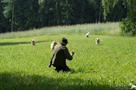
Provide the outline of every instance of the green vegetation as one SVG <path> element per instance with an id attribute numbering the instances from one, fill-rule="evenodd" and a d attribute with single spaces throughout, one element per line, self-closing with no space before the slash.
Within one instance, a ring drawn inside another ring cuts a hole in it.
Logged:
<path id="1" fill-rule="evenodd" d="M 47 27 L 39 29 L 35 29 L 27 31 L 21 32 L 22 31 L 18 32 L 14 32 L 10 33 L 0 34 L 0 39 L 9 38 L 17 38 L 26 37 L 46 35 L 62 34 L 87 34 L 85 33 L 90 32 L 90 34 L 95 35 L 120 35 L 120 32 L 119 23 L 115 23 L 108 22 L 106 23 L 102 23 L 86 24 L 79 24 L 75 25 L 63 26 L 59 26 Z"/>
<path id="2" fill-rule="evenodd" d="M 119 30 L 118 23 L 109 23 L 105 24 L 90 24 L 70 26 L 60 26 L 54 27 L 42 28 L 38 30 L 31 30 L 27 32 L 18 32 L 3 34 L 1 34 L 0 43 L 0 90 L 65 90 L 63 89 L 70 90 L 130 90 L 129 82 L 130 83 L 136 84 L 136 70 L 135 72 L 136 62 L 135 60 L 136 56 L 135 52 L 136 50 L 136 46 L 135 37 L 123 37 L 118 35 Z M 50 46 L 53 40 L 59 41 L 64 37 L 68 39 L 69 43 L 67 46 L 69 49 L 69 51 L 75 51 L 74 57 L 72 61 L 67 61 L 67 65 L 73 70 L 70 72 L 62 72 L 58 73 L 54 71 L 54 67 L 48 68 L 49 61 L 52 55 L 52 50 L 51 52 Z M 95 44 L 95 38 L 99 38 L 103 41 L 98 45 Z M 36 45 L 34 46 L 31 45 L 31 39 L 36 39 Z M 85 35 L 90 30 L 90 34 L 89 38 L 86 38 Z M 105 33 L 103 34 L 103 30 Z"/>
<path id="3" fill-rule="evenodd" d="M 113 8 L 117 8 L 116 5 L 116 3 L 117 5 L 119 1 L 120 2 L 125 5 L 126 8 L 127 6 L 127 17 L 125 17 L 125 20 L 123 17 L 122 22 L 120 26 L 122 31 L 122 34 L 126 33 L 127 34 L 132 34 L 130 35 L 135 36 L 136 34 L 136 19 L 135 15 L 136 11 L 136 0 L 122 0 L 124 1 L 120 0 L 102 0 L 102 4 L 104 8 L 104 19 L 105 17 L 105 20 L 107 15 L 110 11 L 111 13 Z M 119 15 L 122 13 L 120 12 L 118 13 L 121 13 L 117 15 Z"/>
<path id="4" fill-rule="evenodd" d="M 49 26 L 66 25 L 70 25 L 81 24 L 90 23 L 105 22 L 103 16 L 104 18 L 103 12 L 104 10 L 101 4 L 102 4 L 101 0 L 0 0 L 0 33 L 10 32 L 15 31 L 21 31 L 28 30 L 36 28 L 37 29 Z M 125 8 L 124 10 L 124 4 L 123 6 L 121 2 L 124 0 L 120 0 L 117 4 L 115 9 L 111 9 L 113 10 L 108 14 L 106 22 L 107 21 L 111 22 L 109 21 L 116 22 L 121 21 L 121 19 L 126 17 L 127 12 Z"/>

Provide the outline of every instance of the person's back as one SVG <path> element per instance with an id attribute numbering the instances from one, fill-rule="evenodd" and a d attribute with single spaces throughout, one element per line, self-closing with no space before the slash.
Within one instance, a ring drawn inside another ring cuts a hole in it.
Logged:
<path id="1" fill-rule="evenodd" d="M 66 59 L 71 60 L 72 60 L 72 57 L 69 52 L 67 48 L 67 47 L 61 45 L 57 45 L 54 49 L 53 55 L 54 53 L 54 58 L 52 60 L 52 65 L 57 66 L 62 66 L 62 67 L 66 66 Z"/>

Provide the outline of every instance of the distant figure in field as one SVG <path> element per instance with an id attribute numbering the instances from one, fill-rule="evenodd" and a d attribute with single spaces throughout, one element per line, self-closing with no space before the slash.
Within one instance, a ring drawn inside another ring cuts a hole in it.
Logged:
<path id="1" fill-rule="evenodd" d="M 89 31 L 86 35 L 86 38 L 90 37 L 89 36 Z"/>
<path id="2" fill-rule="evenodd" d="M 49 64 L 49 68 L 50 68 L 52 64 L 55 68 L 55 72 L 56 71 L 58 72 L 62 70 L 65 71 L 69 71 L 70 70 L 68 66 L 66 64 L 66 59 L 71 60 L 73 59 L 74 52 L 72 50 L 71 55 L 69 52 L 67 47 L 65 46 L 69 43 L 68 42 L 66 38 L 62 38 L 61 42 L 60 40 L 60 45 L 56 45 L 53 51 L 53 54 L 50 60 Z"/>
<path id="3" fill-rule="evenodd" d="M 96 44 L 99 44 L 101 41 L 99 38 L 96 38 Z"/>
<path id="4" fill-rule="evenodd" d="M 32 46 L 33 45 L 35 45 L 35 40 L 33 38 L 31 41 Z"/>
<path id="5" fill-rule="evenodd" d="M 56 41 L 53 41 L 51 45 L 51 49 L 53 52 L 55 45 L 56 47 L 57 43 Z"/>

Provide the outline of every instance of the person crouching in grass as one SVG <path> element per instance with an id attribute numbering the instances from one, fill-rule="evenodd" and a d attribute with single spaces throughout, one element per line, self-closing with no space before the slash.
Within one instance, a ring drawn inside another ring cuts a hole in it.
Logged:
<path id="1" fill-rule="evenodd" d="M 69 52 L 67 47 L 65 46 L 68 44 L 68 40 L 66 38 L 62 38 L 61 42 L 60 40 L 60 45 L 56 45 L 53 51 L 53 54 L 50 60 L 49 64 L 49 68 L 50 68 L 52 64 L 55 68 L 55 72 L 56 70 L 58 72 L 62 70 L 63 72 L 68 71 L 70 71 L 70 69 L 66 64 L 66 59 L 71 60 L 73 59 L 74 52 L 72 50 L 71 55 Z"/>

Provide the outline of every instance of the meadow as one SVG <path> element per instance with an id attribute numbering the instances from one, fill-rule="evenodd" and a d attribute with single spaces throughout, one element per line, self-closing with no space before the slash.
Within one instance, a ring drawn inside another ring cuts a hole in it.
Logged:
<path id="1" fill-rule="evenodd" d="M 0 90 L 65 90 L 63 89 L 70 90 L 130 90 L 130 83 L 136 84 L 136 73 L 135 69 L 136 65 L 136 42 L 135 37 L 121 36 L 120 35 L 119 23 L 99 23 L 97 24 L 88 24 L 68 26 L 61 26 L 47 27 L 36 30 L 33 30 L 21 32 L 14 32 L 10 33 L 0 34 Z M 58 72 L 54 71 L 54 67 L 48 68 L 49 62 L 52 55 L 52 50 L 51 52 L 50 46 L 53 40 L 60 41 L 63 37 L 67 38 L 69 43 L 67 46 L 70 52 L 75 50 L 75 54 L 72 61 L 67 60 L 67 64 L 72 70 L 69 72 Z M 97 38 L 99 38 L 103 41 L 98 45 L 96 45 L 95 40 Z M 36 45 L 34 46 L 31 45 L 31 40 L 36 39 Z M 91 32 L 89 38 L 86 38 L 85 35 L 87 32 Z"/>

